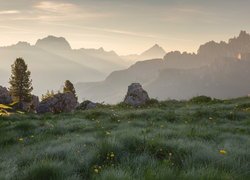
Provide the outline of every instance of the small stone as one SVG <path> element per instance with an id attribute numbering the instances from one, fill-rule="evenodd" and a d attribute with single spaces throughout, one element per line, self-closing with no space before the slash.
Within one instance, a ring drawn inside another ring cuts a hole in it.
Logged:
<path id="1" fill-rule="evenodd" d="M 77 109 L 80 110 L 85 110 L 94 109 L 99 105 L 96 103 L 92 102 L 88 100 L 87 100 L 85 101 L 84 101 L 78 105 Z"/>

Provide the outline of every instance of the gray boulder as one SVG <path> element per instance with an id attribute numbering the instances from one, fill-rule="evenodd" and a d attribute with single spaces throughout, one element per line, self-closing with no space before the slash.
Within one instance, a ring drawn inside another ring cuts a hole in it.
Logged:
<path id="1" fill-rule="evenodd" d="M 32 95 L 31 105 L 31 109 L 32 109 L 36 110 L 39 105 L 40 101 L 39 102 L 39 97 L 34 95 Z"/>
<path id="2" fill-rule="evenodd" d="M 150 101 L 150 99 L 147 92 L 143 89 L 140 83 L 133 83 L 129 86 L 128 87 L 128 91 L 126 96 L 124 100 L 124 103 L 131 105 L 135 107 L 142 105 L 144 105 L 149 99 Z"/>
<path id="3" fill-rule="evenodd" d="M 31 101 L 29 102 L 23 102 L 22 105 L 22 110 L 28 112 L 35 112 L 39 105 L 39 97 L 34 95 L 31 96 Z"/>
<path id="4" fill-rule="evenodd" d="M 88 100 L 85 101 L 82 102 L 82 104 L 81 102 L 77 108 L 79 110 L 85 110 L 94 109 L 99 105 L 96 103 L 92 102 Z"/>
<path id="5" fill-rule="evenodd" d="M 7 88 L 0 86 L 0 104 L 5 104 L 6 105 L 12 103 L 12 99 L 10 94 L 8 90 L 7 89 Z"/>
<path id="6" fill-rule="evenodd" d="M 47 98 L 40 103 L 37 108 L 37 113 L 47 113 L 49 112 L 54 113 L 69 112 L 74 111 L 78 103 L 76 98 L 74 94 L 70 92 L 65 92 L 67 93 L 59 93 L 51 97 Z"/>

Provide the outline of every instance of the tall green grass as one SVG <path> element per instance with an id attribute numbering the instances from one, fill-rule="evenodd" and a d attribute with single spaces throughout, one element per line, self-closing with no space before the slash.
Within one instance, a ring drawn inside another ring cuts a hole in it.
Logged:
<path id="1" fill-rule="evenodd" d="M 202 103 L 199 99 L 194 101 L 167 101 L 163 102 L 153 101 L 142 107 L 136 109 L 120 104 L 115 106 L 107 105 L 94 110 L 78 111 L 71 113 L 38 115 L 34 114 L 16 114 L 0 117 L 0 179 L 32 179 L 36 180 L 65 179 L 164 179 L 250 179 L 250 123 L 249 98 L 244 98 L 224 101 L 208 102 L 202 98 Z"/>

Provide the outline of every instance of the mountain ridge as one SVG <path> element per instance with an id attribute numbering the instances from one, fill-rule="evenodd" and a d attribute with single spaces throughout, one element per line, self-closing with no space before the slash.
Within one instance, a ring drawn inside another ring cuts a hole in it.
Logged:
<path id="1" fill-rule="evenodd" d="M 162 47 L 157 44 L 156 44 L 150 48 L 142 53 L 141 52 L 140 56 L 145 57 L 151 57 L 151 59 L 154 58 L 162 58 L 166 53 L 166 52 Z"/>
<path id="2" fill-rule="evenodd" d="M 152 59 L 163 58 L 166 53 L 166 52 L 162 47 L 157 44 L 154 45 L 140 54 L 138 55 L 139 54 L 134 54 L 122 56 L 123 59 L 134 62 L 139 61 Z"/>
<path id="3" fill-rule="evenodd" d="M 104 49 L 99 49 L 99 53 L 98 56 L 92 55 L 84 51 L 72 49 L 66 39 L 62 37 L 48 36 L 47 37 L 40 39 L 33 45 L 27 42 L 19 42 L 10 46 L 0 47 L 1 58 L 0 60 L 3 70 L 1 70 L 1 85 L 8 86 L 8 80 L 10 76 L 10 69 L 11 65 L 17 57 L 22 57 L 26 61 L 31 72 L 34 86 L 35 86 L 34 93 L 40 95 L 51 89 L 55 90 L 61 87 L 64 81 L 68 79 L 73 82 L 84 81 L 98 81 L 104 79 L 110 71 L 122 69 L 128 66 L 124 63 L 119 61 L 120 59 L 115 54 L 104 51 Z"/>
<path id="4" fill-rule="evenodd" d="M 239 82 L 246 81 L 244 82 L 250 81 L 250 52 L 250 37 L 246 42 L 242 36 L 248 36 L 250 35 L 243 31 L 237 37 L 229 39 L 228 43 L 216 43 L 211 41 L 200 46 L 200 47 L 197 53 L 189 53 L 176 51 L 167 53 L 163 59 L 144 61 L 138 62 L 126 69 L 121 71 L 116 71 L 112 73 L 103 81 L 91 84 L 91 87 L 86 84 L 77 83 L 76 88 L 80 96 L 84 95 L 85 98 L 95 101 L 104 101 L 107 103 L 116 103 L 122 100 L 128 85 L 133 82 L 137 82 L 141 83 L 153 98 L 159 98 L 160 100 L 164 100 L 168 98 L 179 99 L 186 99 L 201 93 L 210 96 L 220 98 L 229 98 L 237 96 L 237 92 L 239 96 L 250 94 L 250 85 L 240 86 Z M 242 58 L 239 59 L 239 54 L 242 54 Z M 183 95 L 177 95 L 179 91 Z M 145 68 L 149 64 L 150 64 L 149 68 Z M 222 69 L 226 69 L 224 73 Z M 187 92 L 182 91 L 186 89 Z"/>
<path id="5" fill-rule="evenodd" d="M 58 37 L 51 35 L 50 35 L 46 37 L 41 39 L 38 39 L 34 46 L 36 46 L 36 47 L 48 50 L 56 49 L 61 50 L 70 50 L 72 49 L 68 41 L 63 37 Z"/>

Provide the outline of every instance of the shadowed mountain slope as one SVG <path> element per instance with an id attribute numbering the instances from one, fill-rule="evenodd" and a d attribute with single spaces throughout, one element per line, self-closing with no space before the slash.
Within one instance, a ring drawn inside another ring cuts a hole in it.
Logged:
<path id="1" fill-rule="evenodd" d="M 137 82 L 142 84 L 148 92 L 151 97 L 162 100 L 170 98 L 175 99 L 186 99 L 198 95 L 207 95 L 219 98 L 228 98 L 246 95 L 250 92 L 250 86 L 248 82 L 250 82 L 250 35 L 243 31 L 242 31 L 239 36 L 231 39 L 227 42 L 216 43 L 212 41 L 201 46 L 199 49 L 197 54 L 181 53 L 177 51 L 166 54 L 163 60 L 160 59 L 138 62 L 129 68 L 124 70 L 111 73 L 104 81 L 95 83 L 77 83 L 76 88 L 80 97 L 96 101 L 104 101 L 108 103 L 115 103 L 123 100 L 127 87 L 130 83 Z"/>
<path id="2" fill-rule="evenodd" d="M 31 72 L 31 78 L 33 79 L 34 91 L 35 94 L 40 95 L 50 89 L 58 90 L 65 80 L 69 79 L 73 82 L 97 81 L 102 80 L 112 71 L 126 68 L 128 65 L 114 52 L 107 52 L 102 48 L 97 50 L 93 49 L 80 49 L 76 50 L 72 49 L 66 39 L 62 37 L 49 36 L 38 40 L 34 46 L 26 42 L 20 42 L 14 45 L 6 47 L 0 47 L 0 52 L 1 56 L 0 61 L 1 66 L 0 69 L 1 71 L 0 84 L 4 86 L 8 86 L 8 80 L 10 76 L 11 66 L 17 57 L 22 57 L 26 62 Z"/>

